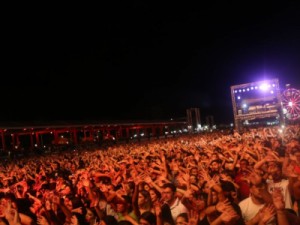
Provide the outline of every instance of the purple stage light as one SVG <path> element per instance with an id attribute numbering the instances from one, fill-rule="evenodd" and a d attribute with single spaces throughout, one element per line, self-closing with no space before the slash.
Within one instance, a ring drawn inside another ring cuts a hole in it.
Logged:
<path id="1" fill-rule="evenodd" d="M 269 85 L 265 83 L 262 84 L 258 87 L 263 91 L 265 91 L 269 89 Z"/>

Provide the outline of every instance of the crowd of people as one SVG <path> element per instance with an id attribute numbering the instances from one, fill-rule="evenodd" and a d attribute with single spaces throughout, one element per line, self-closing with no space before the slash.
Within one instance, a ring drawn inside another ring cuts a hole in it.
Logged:
<path id="1" fill-rule="evenodd" d="M 167 225 L 219 225 L 223 224 L 234 225 L 300 225 L 300 125 L 289 125 L 282 130 L 277 127 L 252 128 L 241 132 L 228 133 L 221 131 L 184 135 L 135 143 L 126 143 L 112 146 L 107 149 L 98 149 L 66 152 L 44 156 L 38 156 L 2 162 L 0 166 L 0 225 Z"/>

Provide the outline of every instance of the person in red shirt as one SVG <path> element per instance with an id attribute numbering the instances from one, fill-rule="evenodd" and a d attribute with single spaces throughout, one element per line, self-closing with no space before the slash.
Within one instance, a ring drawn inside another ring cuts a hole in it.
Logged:
<path id="1" fill-rule="evenodd" d="M 248 197 L 249 197 L 250 191 L 250 187 L 246 177 L 248 177 L 250 173 L 249 164 L 248 160 L 244 159 L 240 160 L 240 166 L 238 171 L 235 176 L 234 181 L 239 187 L 238 192 L 238 196 L 240 201 Z"/>

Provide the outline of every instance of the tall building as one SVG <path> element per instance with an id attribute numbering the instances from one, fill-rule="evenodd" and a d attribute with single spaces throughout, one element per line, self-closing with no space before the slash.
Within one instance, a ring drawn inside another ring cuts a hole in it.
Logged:
<path id="1" fill-rule="evenodd" d="M 215 126 L 214 117 L 212 115 L 208 115 L 207 117 L 206 115 L 206 124 L 209 128 L 213 128 L 214 124 Z"/>
<path id="2" fill-rule="evenodd" d="M 200 112 L 199 108 L 190 108 L 186 110 L 187 114 L 187 122 L 190 133 L 191 132 L 197 131 L 201 126 L 200 113 Z"/>

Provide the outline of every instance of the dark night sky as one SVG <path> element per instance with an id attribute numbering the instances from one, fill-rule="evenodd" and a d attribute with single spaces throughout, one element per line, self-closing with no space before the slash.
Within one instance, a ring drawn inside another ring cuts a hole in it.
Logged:
<path id="1" fill-rule="evenodd" d="M 206 115 L 213 115 L 217 123 L 233 121 L 233 114 L 229 86 L 258 81 L 264 79 L 278 78 L 282 88 L 287 82 L 300 90 L 300 5 L 295 1 L 276 3 L 272 1 L 257 4 L 250 2 L 237 3 L 221 1 L 208 4 L 168 3 L 156 3 L 149 1 L 123 1 L 123 3 L 114 2 L 95 5 L 79 5 L 59 6 L 41 5 L 13 10 L 5 19 L 2 46 L 2 105 L 0 115 L 0 121 L 65 120 L 141 120 L 165 119 L 185 117 L 186 108 L 199 107 L 203 122 Z"/>

